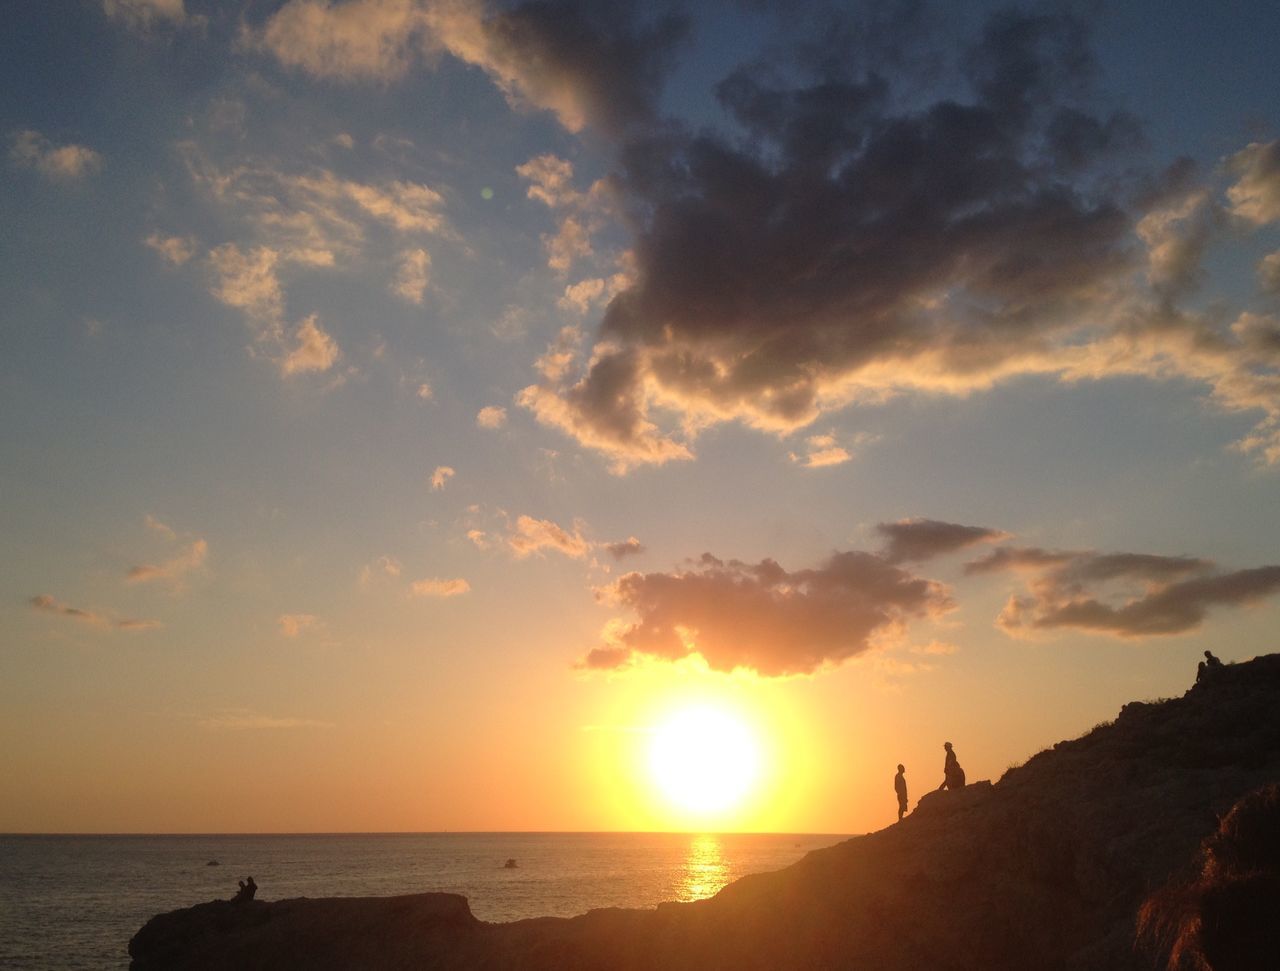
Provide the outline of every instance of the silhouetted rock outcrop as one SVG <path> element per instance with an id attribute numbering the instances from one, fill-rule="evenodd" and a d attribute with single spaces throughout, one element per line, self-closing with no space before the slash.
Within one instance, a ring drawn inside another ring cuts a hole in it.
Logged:
<path id="1" fill-rule="evenodd" d="M 901 824 L 815 852 L 785 870 L 742 878 L 709 900 L 645 910 L 599 910 L 572 919 L 544 918 L 497 925 L 476 921 L 461 897 L 439 894 L 389 898 L 257 901 L 239 909 L 218 901 L 153 918 L 130 943 L 134 970 L 254 968 L 595 969 L 1019 969 L 1146 969 L 1163 966 L 1168 949 L 1135 945 L 1135 918 L 1142 903 L 1168 886 L 1188 886 L 1208 872 L 1202 842 L 1218 829 L 1220 818 L 1245 795 L 1280 779 L 1280 654 L 1226 667 L 1176 700 L 1125 705 L 1116 721 L 1040 753 L 993 784 L 979 781 L 959 791 L 930 793 Z M 1250 881 L 1250 842 L 1232 843 L 1237 877 Z"/>

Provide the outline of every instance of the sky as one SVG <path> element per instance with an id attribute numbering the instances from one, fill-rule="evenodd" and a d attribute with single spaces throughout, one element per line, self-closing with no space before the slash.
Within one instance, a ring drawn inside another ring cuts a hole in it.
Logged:
<path id="1" fill-rule="evenodd" d="M 942 781 L 943 741 L 951 741 L 970 780 L 987 779 L 1139 700 L 1180 695 L 1206 648 L 1230 662 L 1275 650 L 1280 611 L 1280 84 L 1273 62 L 1280 7 L 1265 3 L 1080 3 L 1041 5 L 815 2 L 590 3 L 585 0 L 56 0 L 6 9 L 0 62 L 0 832 L 158 832 L 723 830 L 856 833 L 893 822 L 895 765 L 904 762 L 913 799 Z M 689 709 L 720 712 L 754 740 L 753 785 L 715 812 L 674 801 L 653 778 L 654 739 L 675 748 Z"/>

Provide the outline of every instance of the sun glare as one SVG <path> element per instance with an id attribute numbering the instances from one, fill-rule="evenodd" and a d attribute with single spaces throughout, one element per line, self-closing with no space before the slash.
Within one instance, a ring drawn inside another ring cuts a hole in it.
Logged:
<path id="1" fill-rule="evenodd" d="M 761 760 L 759 742 L 743 721 L 729 711 L 707 706 L 680 709 L 655 728 L 649 751 L 649 768 L 657 788 L 668 802 L 683 811 L 703 815 L 726 811 L 739 806 L 751 792 L 760 775 Z"/>

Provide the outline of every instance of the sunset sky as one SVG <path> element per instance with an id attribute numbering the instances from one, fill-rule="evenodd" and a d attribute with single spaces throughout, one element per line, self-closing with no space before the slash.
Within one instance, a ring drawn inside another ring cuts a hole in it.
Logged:
<path id="1" fill-rule="evenodd" d="M 951 741 L 972 782 L 1114 716 L 1123 702 L 1181 694 L 1207 647 L 1229 662 L 1280 649 L 1280 4 L 997 4 L 400 0 L 52 0 L 7 5 L 0 53 L 0 831 L 754 830 L 859 833 L 894 822 L 893 771 L 905 762 L 912 800 L 942 781 L 943 741 Z M 670 800 L 652 765 L 690 710 L 718 713 L 751 738 L 752 784 L 713 810 Z"/>

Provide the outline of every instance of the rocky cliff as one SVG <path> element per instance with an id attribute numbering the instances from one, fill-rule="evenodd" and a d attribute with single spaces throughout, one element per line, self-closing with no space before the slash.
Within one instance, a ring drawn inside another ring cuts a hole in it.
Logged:
<path id="1" fill-rule="evenodd" d="M 571 919 L 547 918 L 492 925 L 475 920 L 463 898 L 451 895 L 206 904 L 154 917 L 129 943 L 135 971 L 236 968 L 607 969 L 1143 969 L 1163 966 L 1180 929 L 1201 927 L 1196 893 L 1179 891 L 1214 869 L 1208 841 L 1225 813 L 1248 793 L 1280 779 L 1280 654 L 1225 668 L 1178 699 L 1125 705 L 1116 720 L 1038 754 L 996 782 L 927 795 L 902 823 L 813 853 L 786 870 L 739 879 L 710 900 L 646 910 L 599 910 Z M 1148 922 L 1150 947 L 1135 945 L 1135 920 L 1145 900 L 1176 901 Z M 1205 960 L 1191 945 L 1175 950 L 1182 961 Z M 1246 876 L 1265 865 L 1237 860 Z M 1274 887 L 1280 871 L 1258 878 Z M 1280 928 L 1280 912 L 1267 918 Z"/>

